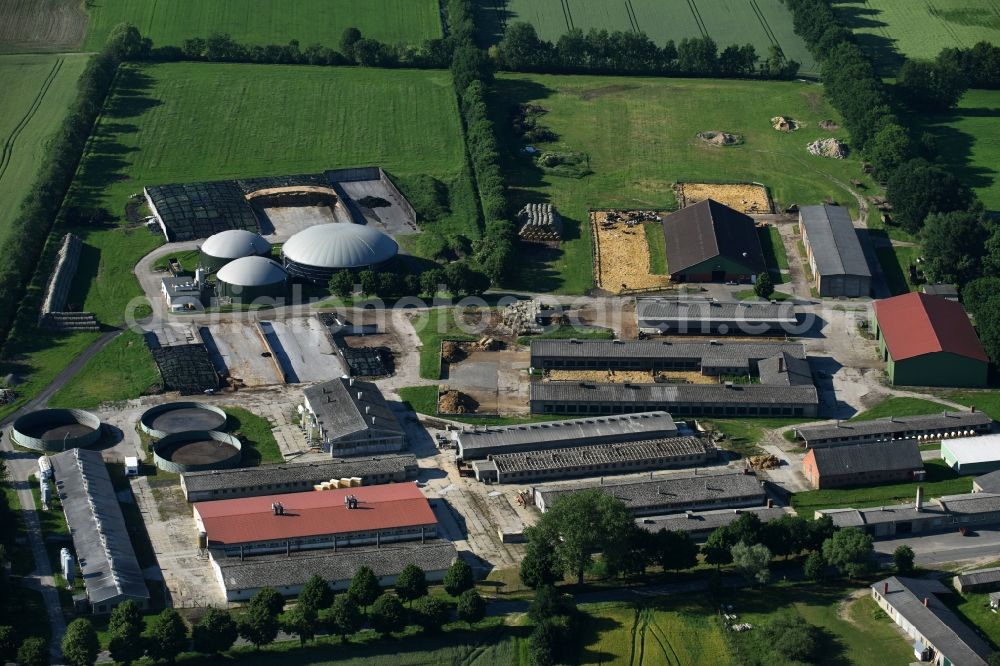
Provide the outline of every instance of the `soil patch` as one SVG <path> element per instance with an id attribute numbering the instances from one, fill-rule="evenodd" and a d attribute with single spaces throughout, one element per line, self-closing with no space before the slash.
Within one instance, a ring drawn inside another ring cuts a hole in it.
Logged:
<path id="1" fill-rule="evenodd" d="M 799 123 L 792 118 L 784 116 L 776 116 L 771 119 L 772 126 L 775 130 L 783 132 L 791 132 L 797 130 L 799 127 Z"/>
<path id="2" fill-rule="evenodd" d="M 704 183 L 678 183 L 677 188 L 677 198 L 682 208 L 704 200 L 710 198 L 734 209 L 749 214 L 771 213 L 767 191 L 764 186 L 751 183 L 736 183 L 726 184 Z"/>
<path id="3" fill-rule="evenodd" d="M 818 139 L 807 146 L 808 152 L 814 155 L 835 159 L 844 159 L 848 153 L 848 146 L 842 142 L 835 138 Z"/>
<path id="4" fill-rule="evenodd" d="M 825 119 L 819 122 L 819 126 L 825 130 L 832 131 L 838 130 L 841 126 L 832 120 Z"/>
<path id="5" fill-rule="evenodd" d="M 659 214 L 647 211 L 595 211 L 590 214 L 595 243 L 595 275 L 597 286 L 613 294 L 662 289 L 670 284 L 669 276 L 655 275 L 651 272 L 649 246 L 643 222 L 660 220 Z"/>
<path id="6" fill-rule="evenodd" d="M 726 146 L 739 145 L 743 140 L 741 135 L 718 131 L 706 131 L 698 133 L 698 138 L 705 142 L 713 145 Z"/>
<path id="7" fill-rule="evenodd" d="M 468 395 L 460 391 L 454 390 L 445 390 L 439 395 L 438 408 L 440 414 L 460 414 L 473 413 L 477 410 L 479 406 L 478 402 Z"/>

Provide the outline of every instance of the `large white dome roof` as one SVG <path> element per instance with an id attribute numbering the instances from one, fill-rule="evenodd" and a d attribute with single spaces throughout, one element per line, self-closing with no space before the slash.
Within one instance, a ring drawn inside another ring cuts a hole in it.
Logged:
<path id="1" fill-rule="evenodd" d="M 398 244 L 389 236 L 371 227 L 350 223 L 333 223 L 310 227 L 290 237 L 282 247 L 282 252 L 288 260 L 307 266 L 330 269 L 362 267 L 381 263 L 395 256 L 398 251 Z"/>
<path id="2" fill-rule="evenodd" d="M 266 255 L 270 253 L 271 246 L 263 237 L 250 231 L 239 229 L 230 229 L 215 234 L 208 238 L 201 246 L 201 251 L 209 256 L 221 259 L 233 259 L 256 255 Z"/>
<path id="3" fill-rule="evenodd" d="M 287 279 L 287 274 L 280 264 L 268 258 L 256 256 L 250 256 L 237 259 L 222 267 L 217 274 L 218 280 L 226 283 L 245 287 L 270 285 L 282 282 Z"/>

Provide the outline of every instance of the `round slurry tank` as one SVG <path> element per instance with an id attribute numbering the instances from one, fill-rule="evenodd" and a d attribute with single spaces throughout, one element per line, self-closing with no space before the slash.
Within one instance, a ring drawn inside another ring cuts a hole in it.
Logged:
<path id="1" fill-rule="evenodd" d="M 376 267 L 395 257 L 399 249 L 397 242 L 390 236 L 372 227 L 349 223 L 332 223 L 313 226 L 293 235 L 281 246 L 285 269 L 291 276 L 325 284 L 334 272 L 341 269 L 356 269 Z"/>
<path id="2" fill-rule="evenodd" d="M 223 266 L 217 273 L 217 294 L 221 297 L 237 298 L 245 302 L 253 301 L 258 298 L 279 298 L 286 295 L 288 276 L 285 270 L 278 262 L 262 257 L 252 256 L 237 259 Z"/>
<path id="3" fill-rule="evenodd" d="M 242 444 L 237 438 L 226 433 L 215 431 L 187 431 L 169 435 L 158 441 L 153 446 L 154 461 L 157 467 L 169 472 L 178 473 L 231 468 L 240 465 Z"/>
<path id="4" fill-rule="evenodd" d="M 243 257 L 254 256 L 268 257 L 271 253 L 271 244 L 259 234 L 244 229 L 228 229 L 210 236 L 201 246 L 200 250 L 199 265 L 209 271 L 215 272 L 232 261 Z"/>
<path id="5" fill-rule="evenodd" d="M 189 401 L 162 403 L 149 409 L 140 417 L 139 426 L 141 430 L 155 439 L 161 439 L 169 435 L 189 431 L 226 431 L 227 415 L 222 409 L 205 403 Z"/>
<path id="6" fill-rule="evenodd" d="M 45 409 L 28 413 L 15 420 L 10 432 L 12 440 L 18 445 L 40 451 L 59 451 L 92 446 L 98 442 L 101 436 L 101 423 L 99 418 L 90 412 L 73 409 Z"/>

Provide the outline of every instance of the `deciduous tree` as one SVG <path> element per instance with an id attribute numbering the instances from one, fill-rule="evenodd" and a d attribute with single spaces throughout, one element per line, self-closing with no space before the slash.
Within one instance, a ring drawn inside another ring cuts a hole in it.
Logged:
<path id="1" fill-rule="evenodd" d="M 751 584 L 762 585 L 766 584 L 770 578 L 769 566 L 771 559 L 771 554 L 767 547 L 762 544 L 749 545 L 743 542 L 738 542 L 731 548 L 731 556 L 735 567 Z"/>
<path id="2" fill-rule="evenodd" d="M 380 596 L 381 590 L 378 580 L 370 567 L 363 565 L 355 572 L 348 589 L 348 595 L 352 596 L 358 604 L 365 610 Z"/>
<path id="3" fill-rule="evenodd" d="M 116 662 L 128 665 L 140 659 L 146 650 L 142 634 L 144 627 L 141 611 L 133 600 L 127 600 L 114 608 L 109 618 L 108 631 L 110 638 L 109 651 L 112 659 Z"/>
<path id="4" fill-rule="evenodd" d="M 394 587 L 395 593 L 401 600 L 410 602 L 412 607 L 412 601 L 426 595 L 427 591 L 427 582 L 425 572 L 417 566 L 413 564 L 408 564 L 402 570 L 396 580 Z"/>
<path id="5" fill-rule="evenodd" d="M 474 585 L 474 575 L 471 566 L 465 560 L 458 558 L 449 568 L 446 573 L 443 582 L 444 589 L 450 596 L 457 596 L 466 590 L 471 589 Z"/>
<path id="6" fill-rule="evenodd" d="M 462 593 L 458 599 L 457 608 L 457 615 L 458 619 L 471 625 L 481 620 L 485 616 L 486 608 L 486 603 L 476 590 L 470 589 Z"/>
<path id="7" fill-rule="evenodd" d="M 384 593 L 372 604 L 370 616 L 372 625 L 375 630 L 383 635 L 402 630 L 406 624 L 405 611 L 399 598 L 393 593 Z"/>
<path id="8" fill-rule="evenodd" d="M 63 659 L 68 666 L 92 666 L 95 662 L 100 649 L 98 637 L 90 620 L 85 618 L 77 618 L 68 625 L 61 644 Z"/>
<path id="9" fill-rule="evenodd" d="M 823 545 L 822 552 L 827 563 L 835 567 L 843 574 L 852 578 L 861 576 L 870 571 L 873 565 L 873 555 L 874 551 L 872 537 L 857 528 L 850 527 L 837 530 Z"/>
<path id="10" fill-rule="evenodd" d="M 182 652 L 187 645 L 187 630 L 182 618 L 174 608 L 166 608 L 152 620 L 149 632 L 148 654 L 156 660 L 173 663 L 178 655 Z"/>
<path id="11" fill-rule="evenodd" d="M 239 635 L 237 625 L 229 611 L 213 607 L 209 607 L 192 629 L 193 646 L 196 651 L 211 655 L 220 653 L 230 649 Z"/>

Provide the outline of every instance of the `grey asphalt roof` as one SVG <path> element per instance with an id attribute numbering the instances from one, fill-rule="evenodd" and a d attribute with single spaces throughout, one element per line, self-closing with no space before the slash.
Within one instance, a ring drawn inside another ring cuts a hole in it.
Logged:
<path id="1" fill-rule="evenodd" d="M 813 377 L 808 361 L 791 355 L 783 351 L 780 355 L 762 360 L 758 364 L 759 377 L 762 384 L 769 385 L 796 386 L 813 386 Z"/>
<path id="2" fill-rule="evenodd" d="M 982 492 L 993 493 L 1000 493 L 1000 470 L 999 470 L 975 478 L 974 483 L 980 487 Z"/>
<path id="3" fill-rule="evenodd" d="M 814 386 L 774 386 L 762 384 L 741 384 L 730 387 L 723 385 L 671 384 L 624 384 L 564 382 L 543 381 L 530 383 L 530 397 L 531 401 L 554 402 L 643 403 L 666 407 L 671 404 L 719 404 L 742 403 L 780 405 L 818 404 L 818 395 Z"/>
<path id="4" fill-rule="evenodd" d="M 949 593 L 949 589 L 938 580 L 914 579 L 893 576 L 873 584 L 872 588 L 884 597 L 894 609 L 936 648 L 939 653 L 954 664 L 964 666 L 985 666 L 992 651 L 985 641 L 976 634 L 975 630 L 964 622 L 939 599 L 937 595 Z M 884 584 L 888 584 L 888 593 L 884 593 Z"/>
<path id="5" fill-rule="evenodd" d="M 823 276 L 840 275 L 854 275 L 871 277 L 871 272 L 848 211 L 845 207 L 826 205 L 800 207 L 800 215 L 815 260 L 818 273 Z"/>
<path id="6" fill-rule="evenodd" d="M 957 580 L 960 581 L 963 587 L 967 585 L 979 585 L 995 583 L 1000 583 L 1000 567 L 992 567 L 966 572 L 957 576 Z"/>
<path id="7" fill-rule="evenodd" d="M 633 511 L 640 510 L 645 507 L 666 506 L 674 504 L 689 504 L 694 502 L 734 500 L 745 497 L 759 497 L 762 503 L 766 495 L 759 481 L 753 474 L 727 473 L 723 474 L 678 475 L 621 484 L 602 484 L 598 481 L 583 481 L 579 483 L 534 486 L 533 492 L 542 494 L 548 507 L 561 495 L 591 488 L 597 488 L 623 501 Z"/>
<path id="8" fill-rule="evenodd" d="M 377 577 L 396 575 L 408 564 L 414 564 L 426 572 L 447 569 L 458 555 L 455 546 L 449 541 L 433 541 L 424 544 L 398 547 L 368 548 L 344 548 L 334 551 L 330 549 L 305 551 L 291 554 L 253 556 L 242 559 L 238 557 L 226 557 L 222 551 L 212 550 L 212 558 L 220 566 L 226 590 L 243 590 L 271 586 L 276 587 L 302 585 L 315 573 L 328 582 L 349 580 L 360 567 L 365 565 L 370 566 Z"/>
<path id="9" fill-rule="evenodd" d="M 660 461 L 680 457 L 696 455 L 715 455 L 715 447 L 709 441 L 690 436 L 685 436 L 607 445 L 582 446 L 550 450 L 492 455 L 490 457 L 500 472 L 505 473 L 517 470 L 544 470 L 572 468 L 587 465 L 605 465 L 616 462 Z"/>
<path id="10" fill-rule="evenodd" d="M 148 600 L 149 595 L 109 473 L 100 452 L 76 448 L 50 457 L 58 491 L 90 603 L 96 604 L 122 597 Z"/>
<path id="11" fill-rule="evenodd" d="M 981 492 L 939 497 L 935 500 L 946 510 L 955 514 L 967 514 L 971 515 L 985 513 L 1000 512 L 1000 494 Z"/>
<path id="12" fill-rule="evenodd" d="M 892 417 L 863 421 L 842 421 L 834 424 L 799 427 L 795 430 L 804 441 L 828 439 L 837 437 L 885 435 L 922 429 L 933 430 L 979 426 L 991 423 L 992 419 L 983 412 L 946 412 L 930 415 Z"/>
<path id="13" fill-rule="evenodd" d="M 733 342 L 725 340 L 697 342 L 664 340 L 646 341 L 619 341 L 589 340 L 579 341 L 550 339 L 546 340 L 532 340 L 531 345 L 531 359 L 548 357 L 563 358 L 569 357 L 603 359 L 611 358 L 676 359 L 724 359 L 746 365 L 751 360 L 759 361 L 786 352 L 797 358 L 806 358 L 806 352 L 800 343 L 772 342 Z"/>
<path id="14" fill-rule="evenodd" d="M 813 455 L 820 476 L 858 474 L 871 472 L 924 469 L 918 445 L 915 440 L 898 440 L 890 442 L 881 442 L 812 449 L 809 455 Z"/>
<path id="15" fill-rule="evenodd" d="M 335 478 L 362 477 L 400 472 L 417 468 L 416 457 L 410 453 L 366 458 L 330 459 L 319 461 L 270 465 L 223 470 L 215 470 L 187 473 L 183 475 L 185 486 L 189 492 L 202 492 L 230 488 L 246 488 L 277 483 L 283 484 L 296 482 L 317 483 Z"/>
<path id="16" fill-rule="evenodd" d="M 957 287 L 953 284 L 942 283 L 940 284 L 928 284 L 923 286 L 922 290 L 925 294 L 941 296 L 946 298 L 951 297 L 957 298 L 958 294 Z"/>
<path id="17" fill-rule="evenodd" d="M 711 199 L 707 199 L 666 216 L 663 225 L 669 271 L 673 274 L 719 256 L 725 257 L 746 267 L 756 274 L 766 269 L 760 242 L 753 219 L 748 216 Z"/>
<path id="18" fill-rule="evenodd" d="M 707 511 L 680 513 L 663 516 L 656 516 L 637 518 L 635 523 L 647 531 L 656 532 L 662 529 L 681 532 L 697 532 L 711 530 L 727 525 L 735 520 L 743 513 L 755 513 L 763 523 L 778 519 L 786 515 L 790 515 L 786 509 L 778 507 L 766 507 L 762 506 L 737 509 L 722 509 Z"/>
<path id="19" fill-rule="evenodd" d="M 753 302 L 755 301 L 723 302 L 711 300 L 656 298 L 638 298 L 636 302 L 636 311 L 640 326 L 653 324 L 643 322 L 654 322 L 660 320 L 681 320 L 695 322 L 745 322 L 749 324 L 760 323 L 785 323 L 793 325 L 797 323 L 795 306 L 791 303 Z"/>
<path id="20" fill-rule="evenodd" d="M 616 442 L 669 436 L 677 431 L 673 418 L 668 412 L 658 411 L 638 414 L 590 417 L 530 424 L 495 427 L 461 432 L 458 436 L 461 454 L 475 453 L 477 449 L 495 449 L 499 447 L 517 447 L 533 444 L 543 444 L 557 441 L 590 440 L 597 438 L 613 438 Z"/>
<path id="21" fill-rule="evenodd" d="M 872 525 L 891 522 L 906 521 L 953 515 L 975 515 L 1000 511 L 1000 494 L 986 493 L 970 493 L 959 495 L 941 497 L 925 502 L 921 511 L 916 511 L 913 502 L 888 506 L 863 509 L 843 508 L 821 510 L 820 513 L 830 515 L 835 525 L 842 527 Z"/>
<path id="22" fill-rule="evenodd" d="M 404 430 L 395 417 L 377 386 L 372 383 L 355 379 L 339 378 L 327 382 L 306 388 L 304 394 L 329 438 L 333 439 L 365 430 L 377 430 L 402 435 Z"/>

